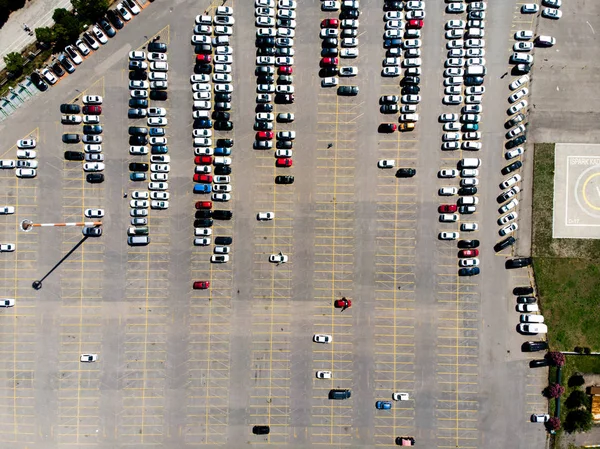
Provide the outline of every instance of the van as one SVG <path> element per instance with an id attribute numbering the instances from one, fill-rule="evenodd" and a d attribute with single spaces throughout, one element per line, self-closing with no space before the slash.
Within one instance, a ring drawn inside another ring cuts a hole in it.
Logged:
<path id="1" fill-rule="evenodd" d="M 329 399 L 337 400 L 341 400 L 350 398 L 351 396 L 351 391 L 347 389 L 333 389 L 329 391 Z"/>
<path id="2" fill-rule="evenodd" d="M 459 161 L 459 163 L 461 168 L 477 168 L 481 165 L 481 160 L 478 158 L 465 158 Z"/>
<path id="3" fill-rule="evenodd" d="M 544 323 L 544 319 L 543 315 L 529 314 L 521 314 L 520 317 L 520 322 L 523 323 Z"/>
<path id="4" fill-rule="evenodd" d="M 142 226 L 144 227 L 129 227 L 127 233 L 129 236 L 138 235 L 148 235 L 149 231 L 148 227 L 146 226 Z"/>
<path id="5" fill-rule="evenodd" d="M 168 63 L 163 61 L 155 61 L 150 63 L 150 69 L 153 71 L 159 71 L 164 72 L 168 71 Z"/>
<path id="6" fill-rule="evenodd" d="M 553 37 L 545 35 L 539 35 L 535 40 L 535 44 L 539 46 L 547 47 L 551 47 L 552 46 L 556 43 L 556 39 Z"/>
<path id="7" fill-rule="evenodd" d="M 147 236 L 129 236 L 127 240 L 127 243 L 131 246 L 145 246 L 149 244 L 151 239 Z"/>
<path id="8" fill-rule="evenodd" d="M 481 65 L 471 65 L 473 66 L 468 66 L 466 69 L 466 75 L 469 76 L 485 76 L 487 72 L 487 68 Z"/>

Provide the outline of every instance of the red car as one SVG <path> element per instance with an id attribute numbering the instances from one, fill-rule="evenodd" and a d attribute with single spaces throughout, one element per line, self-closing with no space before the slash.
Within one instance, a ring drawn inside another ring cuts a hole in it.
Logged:
<path id="1" fill-rule="evenodd" d="M 276 165 L 279 167 L 291 167 L 292 165 L 292 159 L 290 158 L 278 158 L 276 161 Z"/>
<path id="2" fill-rule="evenodd" d="M 321 28 L 338 28 L 339 24 L 339 23 L 338 19 L 324 19 L 321 23 Z"/>
<path id="3" fill-rule="evenodd" d="M 338 65 L 338 61 L 339 62 L 337 57 L 331 58 L 333 57 L 323 57 L 321 61 L 321 65 Z"/>
<path id="4" fill-rule="evenodd" d="M 193 284 L 193 289 L 208 289 L 210 286 L 210 281 L 195 281 Z"/>
<path id="5" fill-rule="evenodd" d="M 210 201 L 197 201 L 195 204 L 195 208 L 198 209 L 211 209 L 212 207 L 212 202 Z"/>
<path id="6" fill-rule="evenodd" d="M 194 182 L 207 183 L 211 183 L 212 181 L 212 177 L 211 175 L 201 174 L 194 174 L 193 179 Z"/>
<path id="7" fill-rule="evenodd" d="M 273 139 L 274 135 L 275 134 L 271 131 L 261 131 L 256 133 L 256 140 L 269 140 Z"/>
<path id="8" fill-rule="evenodd" d="M 87 105 L 83 107 L 83 114 L 92 115 L 99 115 L 103 112 L 101 106 L 93 105 Z"/>
<path id="9" fill-rule="evenodd" d="M 196 61 L 199 62 L 204 62 L 206 63 L 211 62 L 212 58 L 212 56 L 208 54 L 199 54 L 198 56 L 197 54 Z"/>
<path id="10" fill-rule="evenodd" d="M 438 209 L 440 213 L 452 213 L 457 211 L 457 205 L 453 204 L 442 204 L 444 205 L 440 205 Z"/>
<path id="11" fill-rule="evenodd" d="M 408 21 L 407 28 L 413 28 L 420 29 L 423 27 L 424 23 L 424 21 L 419 19 L 412 19 Z"/>
<path id="12" fill-rule="evenodd" d="M 195 164 L 200 165 L 211 165 L 212 163 L 212 157 L 210 156 L 196 156 L 194 160 Z"/>
<path id="13" fill-rule="evenodd" d="M 351 300 L 344 298 L 343 299 L 339 299 L 334 302 L 334 306 L 337 308 L 347 308 L 351 307 L 352 303 Z"/>
<path id="14" fill-rule="evenodd" d="M 278 74 L 288 74 L 288 75 L 293 73 L 293 68 L 290 66 L 279 66 L 278 69 Z"/>
<path id="15" fill-rule="evenodd" d="M 468 250 L 460 250 L 458 256 L 462 258 L 477 257 L 479 254 L 479 250 L 477 249 L 472 249 Z"/>

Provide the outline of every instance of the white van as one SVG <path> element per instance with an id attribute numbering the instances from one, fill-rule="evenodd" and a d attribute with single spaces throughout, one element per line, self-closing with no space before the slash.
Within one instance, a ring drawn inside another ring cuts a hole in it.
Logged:
<path id="1" fill-rule="evenodd" d="M 150 237 L 146 236 L 131 236 L 129 237 L 128 237 L 127 241 L 130 246 L 145 246 L 149 244 L 150 242 Z"/>
<path id="2" fill-rule="evenodd" d="M 487 68 L 481 65 L 471 65 L 466 68 L 466 75 L 469 76 L 485 76 L 487 72 Z"/>
<path id="3" fill-rule="evenodd" d="M 477 168 L 481 165 L 481 160 L 478 158 L 465 158 L 461 160 L 460 161 L 460 167 L 464 169 L 465 168 Z"/>
<path id="4" fill-rule="evenodd" d="M 520 318 L 521 323 L 544 323 L 544 319 L 543 315 L 529 314 L 522 314 L 521 313 Z"/>

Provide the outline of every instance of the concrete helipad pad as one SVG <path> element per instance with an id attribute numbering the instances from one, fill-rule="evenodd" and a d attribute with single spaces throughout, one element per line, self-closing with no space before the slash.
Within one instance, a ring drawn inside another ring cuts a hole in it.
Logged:
<path id="1" fill-rule="evenodd" d="M 553 215 L 553 238 L 600 238 L 600 145 L 594 144 L 580 144 L 558 143 L 555 147 L 554 202 Z"/>

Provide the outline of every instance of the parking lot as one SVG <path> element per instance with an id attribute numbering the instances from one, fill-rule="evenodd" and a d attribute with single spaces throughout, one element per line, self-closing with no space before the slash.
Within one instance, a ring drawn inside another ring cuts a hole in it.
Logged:
<path id="1" fill-rule="evenodd" d="M 519 350 L 526 337 L 514 332 L 518 321 L 512 287 L 530 284 L 530 269 L 504 270 L 506 259 L 519 254 L 510 249 L 495 254 L 493 247 L 498 241 L 498 184 L 505 179 L 504 140 L 509 77 L 505 78 L 515 30 L 528 25 L 515 2 L 488 3 L 485 92 L 481 126 L 483 151 L 442 151 L 442 113 L 459 113 L 461 106 L 442 105 L 447 21 L 467 16 L 444 13 L 445 4 L 428 0 L 423 30 L 420 117 L 413 132 L 378 133 L 380 123 L 398 123 L 399 114 L 380 114 L 380 96 L 402 95 L 399 77 L 381 77 L 385 23 L 380 2 L 360 0 L 357 58 L 340 58 L 340 65 L 357 67 L 357 76 L 339 78 L 339 86 L 359 86 L 358 96 L 337 95 L 337 88 L 320 86 L 321 20 L 340 14 L 321 11 L 318 2 L 298 2 L 294 43 L 294 102 L 273 102 L 272 114 L 294 113 L 294 122 L 273 121 L 272 133 L 295 131 L 292 167 L 277 166 L 274 149 L 255 149 L 256 31 L 253 2 L 225 1 L 233 9 L 231 131 L 214 131 L 213 139 L 233 138 L 230 202 L 213 202 L 213 209 L 232 210 L 232 220 L 214 220 L 211 237 L 233 236 L 228 263 L 210 263 L 216 245 L 194 246 L 195 202 L 211 198 L 194 192 L 193 95 L 190 77 L 194 72 L 196 54 L 190 42 L 196 15 L 213 14 L 221 3 L 182 1 L 170 8 L 152 3 L 68 76 L 0 124 L 4 138 L 0 159 L 15 159 L 15 141 L 35 137 L 40 165 L 36 179 L 18 179 L 12 170 L 0 170 L 0 205 L 15 206 L 15 214 L 0 216 L 1 240 L 17 244 L 17 251 L 1 254 L 0 287 L 17 305 L 1 311 L 4 377 L 0 405 L 0 441 L 7 447 L 127 447 L 226 447 L 275 445 L 279 447 L 360 447 L 393 446 L 398 436 L 412 436 L 423 447 L 500 447 L 509 435 L 519 434 L 512 447 L 544 447 L 544 426 L 527 422 L 531 413 L 546 413 L 547 405 L 541 395 L 545 370 L 530 371 L 526 362 L 536 356 Z M 132 193 L 147 189 L 148 183 L 130 181 L 129 163 L 148 163 L 150 155 L 130 155 L 128 126 L 145 126 L 146 119 L 128 119 L 128 53 L 146 50 L 151 41 L 168 44 L 168 99 L 148 104 L 166 109 L 169 164 L 168 209 L 148 209 L 149 246 L 128 246 Z M 89 184 L 79 161 L 64 161 L 62 135 L 75 127 L 61 124 L 60 104 L 81 103 L 84 95 L 102 95 L 104 183 Z M 481 157 L 477 211 L 466 217 L 480 227 L 472 233 L 460 231 L 460 223 L 439 223 L 440 189 L 460 181 L 436 177 L 440 169 L 453 168 L 465 157 Z M 455 231 L 480 241 L 479 276 L 458 277 L 457 242 L 437 239 L 442 231 Z M 36 223 L 81 222 L 87 208 L 104 208 L 102 237 L 82 240 L 81 227 L 37 228 L 27 234 L 18 229 L 23 218 Z M 416 177 L 397 178 L 394 171 L 376 167 L 381 159 L 395 160 L 395 167 L 416 168 Z M 353 395 L 347 400 L 328 400 L 330 389 L 349 389 Z M 74 248 L 74 252 L 49 275 L 37 291 L 30 287 Z M 294 176 L 294 184 L 275 184 L 275 176 Z M 332 336 L 329 345 L 312 342 L 315 334 Z M 252 427 L 269 425 L 269 435 L 253 435 Z M 79 356 L 98 353 L 96 363 L 80 363 Z M 210 289 L 193 289 L 195 281 L 210 281 Z M 351 308 L 334 307 L 341 298 L 351 299 Z M 256 220 L 260 212 L 273 212 L 274 220 Z M 376 409 L 375 401 L 391 401 L 391 409 Z M 392 401 L 395 392 L 408 393 L 409 400 Z M 331 371 L 331 379 L 317 379 L 316 371 Z M 286 263 L 271 263 L 268 258 L 287 255 Z M 530 225 L 520 219 L 520 230 Z"/>

